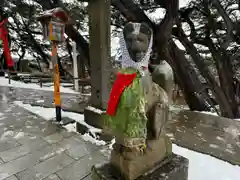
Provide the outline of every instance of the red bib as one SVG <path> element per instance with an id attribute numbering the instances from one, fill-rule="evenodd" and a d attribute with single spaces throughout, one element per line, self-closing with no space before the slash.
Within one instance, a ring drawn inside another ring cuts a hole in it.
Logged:
<path id="1" fill-rule="evenodd" d="M 114 116 L 116 113 L 117 108 L 120 98 L 126 87 L 127 87 L 132 84 L 133 80 L 135 79 L 137 74 L 136 73 L 132 74 L 122 74 L 119 72 L 118 71 L 117 77 L 112 87 L 112 89 L 110 93 L 110 97 L 108 103 L 107 114 L 111 116 Z"/>

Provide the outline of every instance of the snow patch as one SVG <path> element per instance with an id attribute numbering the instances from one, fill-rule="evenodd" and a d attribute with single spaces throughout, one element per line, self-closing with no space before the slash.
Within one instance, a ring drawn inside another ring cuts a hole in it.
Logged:
<path id="1" fill-rule="evenodd" d="M 40 103 L 44 103 L 44 100 L 38 100 L 35 102 Z"/>
<path id="2" fill-rule="evenodd" d="M 197 112 L 210 115 L 217 116 L 218 116 L 218 114 L 214 112 L 202 111 L 195 111 L 193 112 Z"/>
<path id="3" fill-rule="evenodd" d="M 34 114 L 41 116 L 43 119 L 48 120 L 48 121 L 53 119 L 56 115 L 55 111 L 54 110 L 56 109 L 52 108 L 48 108 L 38 107 L 34 107 L 28 104 L 24 104 L 24 103 L 20 101 L 16 101 L 13 103 L 21 107 Z"/>
<path id="4" fill-rule="evenodd" d="M 83 135 L 82 134 L 82 138 L 86 141 L 93 143 L 91 144 L 97 144 L 95 145 L 101 146 L 106 145 L 106 142 L 101 140 L 97 140 L 94 138 L 88 133 L 87 133 Z"/>
<path id="5" fill-rule="evenodd" d="M 87 109 L 89 110 L 100 114 L 106 112 L 104 111 L 103 111 L 94 107 L 90 106 L 88 106 Z"/>
<path id="6" fill-rule="evenodd" d="M 235 166 L 228 163 L 224 161 L 218 159 L 211 156 L 195 152 L 185 148 L 180 147 L 174 144 L 173 145 L 173 151 L 174 153 L 185 157 L 189 160 L 188 179 L 191 180 L 235 180 L 239 178 L 240 168 L 239 166 Z"/>
<path id="7" fill-rule="evenodd" d="M 193 112 L 197 112 L 201 113 L 215 116 L 220 116 L 218 114 L 214 112 L 202 111 L 195 111 Z M 240 119 L 234 119 L 232 120 L 240 121 Z"/>
<path id="8" fill-rule="evenodd" d="M 5 140 L 9 137 L 13 137 L 14 133 L 15 132 L 8 130 L 10 131 L 5 131 L 1 136 L 0 140 Z"/>
<path id="9" fill-rule="evenodd" d="M 67 129 L 68 132 L 76 132 L 76 124 L 69 124 L 64 126 L 62 126 L 66 129 Z"/>
<path id="10" fill-rule="evenodd" d="M 170 111 L 176 111 L 189 110 L 189 107 L 186 105 L 171 105 L 169 108 Z"/>
<path id="11" fill-rule="evenodd" d="M 108 147 L 110 147 L 108 148 L 112 150 L 114 148 L 112 147 L 115 142 L 116 142 L 115 139 L 115 137 L 111 142 Z"/>
<path id="12" fill-rule="evenodd" d="M 82 135 L 82 137 L 84 140 L 92 142 L 93 144 L 100 145 L 105 145 L 106 143 L 106 142 L 99 140 L 97 140 L 97 136 L 96 133 L 101 133 L 102 130 L 89 125 L 84 121 L 84 116 L 81 114 L 80 114 L 69 112 L 62 111 L 62 117 L 67 117 L 74 120 L 87 128 L 89 132 L 86 134 Z M 55 110 L 55 108 L 49 108 L 39 107 L 35 106 L 35 107 L 28 104 L 24 104 L 23 102 L 19 101 L 15 101 L 14 104 L 15 104 L 38 116 L 42 117 L 45 120 L 49 121 L 54 119 L 56 115 Z M 66 128 L 69 132 L 77 132 L 76 129 L 76 125 L 74 124 L 70 124 L 62 127 Z"/>
<path id="13" fill-rule="evenodd" d="M 24 137 L 24 132 L 18 132 L 14 137 L 14 139 L 19 139 L 23 137 Z"/>

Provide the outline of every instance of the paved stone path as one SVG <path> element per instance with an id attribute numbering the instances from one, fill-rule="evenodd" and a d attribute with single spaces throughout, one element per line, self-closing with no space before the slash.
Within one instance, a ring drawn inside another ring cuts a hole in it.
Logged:
<path id="1" fill-rule="evenodd" d="M 39 92 L 36 94 L 28 90 L 0 87 L 0 180 L 71 180 L 89 180 L 90 169 L 93 164 L 100 163 L 107 160 L 106 155 L 99 150 L 106 147 L 99 147 L 83 140 L 79 134 L 67 132 L 67 131 L 59 126 L 48 121 L 46 121 L 28 112 L 12 103 L 15 100 L 20 100 L 24 99 L 23 97 L 31 99 L 33 95 L 38 100 L 44 98 L 48 98 L 44 95 L 49 94 L 51 97 L 51 92 L 41 92 L 44 96 L 39 98 Z M 66 100 L 72 95 L 65 95 Z"/>
<path id="2" fill-rule="evenodd" d="M 44 91 L 31 89 L 6 87 L 1 87 L 0 85 L 0 96 L 4 96 L 1 98 L 7 97 L 8 101 L 22 101 L 27 104 L 35 105 L 45 107 L 54 107 L 54 99 L 53 92 L 49 91 Z M 61 97 L 62 107 L 63 110 L 82 113 L 84 109 L 85 106 L 86 108 L 86 103 L 90 97 L 89 94 L 84 94 L 78 95 L 80 94 L 61 93 Z"/>

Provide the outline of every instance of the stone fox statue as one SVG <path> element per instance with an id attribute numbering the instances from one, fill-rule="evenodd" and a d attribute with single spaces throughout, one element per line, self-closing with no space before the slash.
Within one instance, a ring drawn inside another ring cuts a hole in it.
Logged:
<path id="1" fill-rule="evenodd" d="M 115 82 L 113 84 L 109 99 L 108 106 L 104 119 L 105 125 L 105 131 L 112 133 L 116 139 L 111 156 L 111 161 L 122 173 L 126 179 L 135 179 L 156 163 L 162 160 L 167 156 L 171 154 L 171 142 L 163 134 L 162 130 L 164 125 L 168 119 L 169 98 L 165 90 L 155 83 L 153 82 L 151 74 L 148 69 L 150 56 L 152 49 L 153 33 L 150 27 L 143 23 L 130 23 L 126 24 L 120 37 L 121 55 L 121 68 L 117 74 Z"/>

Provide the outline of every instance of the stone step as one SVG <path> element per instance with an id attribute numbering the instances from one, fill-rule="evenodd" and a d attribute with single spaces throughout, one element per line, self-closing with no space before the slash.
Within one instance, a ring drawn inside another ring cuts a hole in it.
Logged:
<path id="1" fill-rule="evenodd" d="M 67 126 L 66 125 L 75 123 L 75 120 L 72 119 L 67 117 L 62 117 L 61 125 L 62 123 L 63 126 Z"/>
<path id="2" fill-rule="evenodd" d="M 80 123 L 76 122 L 76 128 L 77 132 L 83 135 L 83 134 L 88 133 L 94 138 L 95 138 L 93 134 L 92 136 L 91 133 L 88 128 L 89 127 L 87 127 L 84 125 Z M 105 134 L 101 132 L 97 133 L 96 132 L 96 136 L 98 137 L 98 140 L 102 140 L 108 143 L 110 143 L 112 141 L 113 137 L 109 135 Z"/>

